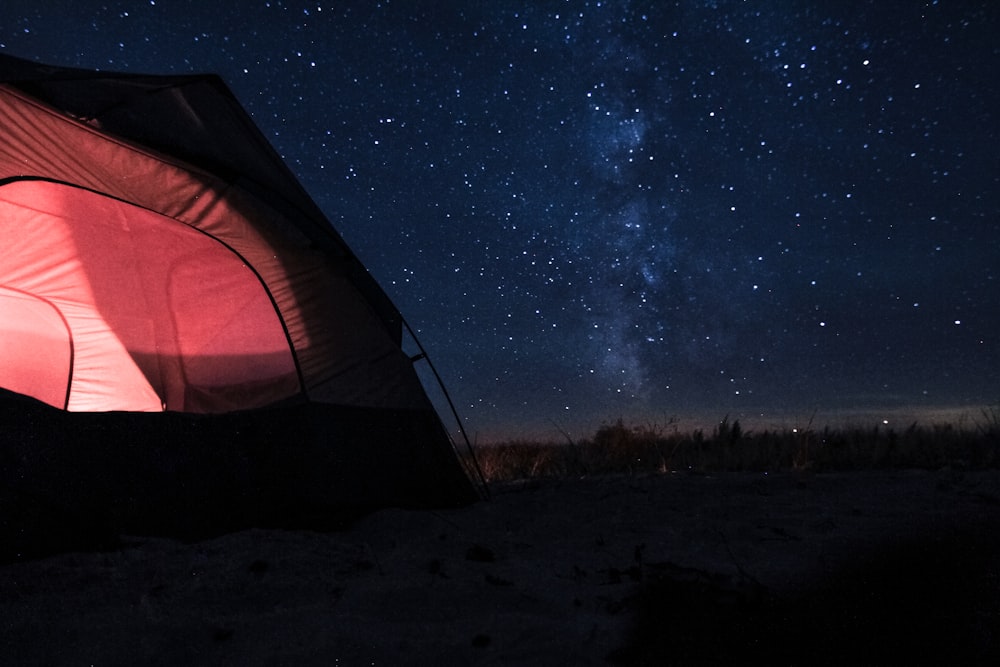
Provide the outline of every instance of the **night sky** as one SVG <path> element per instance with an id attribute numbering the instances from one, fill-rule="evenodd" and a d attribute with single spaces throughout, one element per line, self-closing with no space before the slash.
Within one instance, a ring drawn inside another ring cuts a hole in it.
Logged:
<path id="1" fill-rule="evenodd" d="M 971 420 L 1000 399 L 1000 153 L 998 134 L 1000 2 L 615 2 L 240 2 L 4 0 L 0 51 L 58 65 L 150 73 L 216 72 L 222 76 L 333 223 L 415 328 L 448 386 L 470 436 L 481 441 L 512 436 L 587 436 L 604 420 L 697 426 L 727 415 L 759 428 L 835 420 Z"/>

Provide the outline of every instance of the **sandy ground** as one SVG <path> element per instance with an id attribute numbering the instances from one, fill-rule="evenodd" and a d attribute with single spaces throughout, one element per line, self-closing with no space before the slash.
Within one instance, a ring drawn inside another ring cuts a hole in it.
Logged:
<path id="1" fill-rule="evenodd" d="M 1000 472 L 895 471 L 836 474 L 736 474 L 598 478 L 512 484 L 494 489 L 493 499 L 464 509 L 430 512 L 384 510 L 338 532 L 250 530 L 189 544 L 163 539 L 129 537 L 118 551 L 74 553 L 0 567 L 0 665 L 365 665 L 914 664 L 1000 664 Z"/>

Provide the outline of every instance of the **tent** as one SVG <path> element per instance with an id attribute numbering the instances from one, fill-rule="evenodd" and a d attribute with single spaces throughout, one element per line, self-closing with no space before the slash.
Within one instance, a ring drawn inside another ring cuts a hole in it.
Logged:
<path id="1" fill-rule="evenodd" d="M 246 524 L 301 522 L 346 511 L 388 506 L 450 506 L 474 501 L 479 495 L 418 377 L 414 359 L 404 351 L 404 324 L 399 312 L 290 172 L 219 77 L 210 75 L 158 76 L 97 72 L 48 66 L 0 55 L 0 402 L 0 525 L 23 538 L 33 530 L 23 517 L 37 511 L 82 526 L 96 516 L 108 530 L 199 534 Z"/>

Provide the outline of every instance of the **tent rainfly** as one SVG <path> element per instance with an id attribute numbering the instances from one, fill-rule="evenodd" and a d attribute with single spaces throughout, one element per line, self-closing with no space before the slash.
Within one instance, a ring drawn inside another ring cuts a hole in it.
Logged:
<path id="1" fill-rule="evenodd" d="M 0 537 L 19 554 L 60 532 L 81 538 L 123 532 L 197 536 L 249 525 L 323 524 L 336 516 L 387 506 L 457 506 L 479 497 L 403 348 L 403 321 L 398 311 L 299 184 L 219 77 L 209 75 L 159 76 L 109 73 L 51 67 L 0 55 L 0 406 Z"/>

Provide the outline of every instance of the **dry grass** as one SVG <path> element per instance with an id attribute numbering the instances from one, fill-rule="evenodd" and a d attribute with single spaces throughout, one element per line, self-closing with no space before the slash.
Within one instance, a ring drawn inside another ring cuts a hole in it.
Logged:
<path id="1" fill-rule="evenodd" d="M 1000 467 L 1000 409 L 984 410 L 981 419 L 971 427 L 957 427 L 950 424 L 913 425 L 901 431 L 885 427 L 745 432 L 737 421 L 722 419 L 709 435 L 700 430 L 680 434 L 673 420 L 665 426 L 650 425 L 630 426 L 620 420 L 602 425 L 590 439 L 566 443 L 515 441 L 477 447 L 476 458 L 487 482 L 611 474 L 664 473 L 674 471 L 834 471 L 880 469 L 938 469 L 942 468 L 981 469 Z"/>

